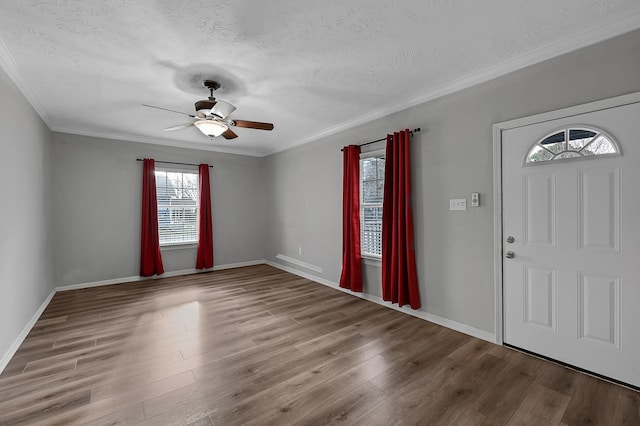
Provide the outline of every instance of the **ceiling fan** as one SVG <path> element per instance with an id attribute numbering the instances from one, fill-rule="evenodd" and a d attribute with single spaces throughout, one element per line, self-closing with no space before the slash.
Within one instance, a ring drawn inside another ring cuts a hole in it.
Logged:
<path id="1" fill-rule="evenodd" d="M 237 108 L 233 105 L 224 101 L 218 100 L 213 96 L 213 92 L 221 87 L 220 82 L 213 80 L 205 80 L 202 85 L 210 90 L 210 95 L 207 100 L 202 100 L 195 102 L 195 115 L 183 112 L 145 104 L 143 106 L 186 115 L 196 120 L 195 121 L 170 127 L 163 129 L 166 131 L 175 131 L 194 126 L 200 130 L 203 134 L 212 138 L 222 135 L 226 139 L 233 139 L 239 136 L 230 127 L 237 127 L 264 130 L 272 130 L 275 126 L 271 123 L 242 120 L 233 120 L 228 118 L 231 113 Z"/>

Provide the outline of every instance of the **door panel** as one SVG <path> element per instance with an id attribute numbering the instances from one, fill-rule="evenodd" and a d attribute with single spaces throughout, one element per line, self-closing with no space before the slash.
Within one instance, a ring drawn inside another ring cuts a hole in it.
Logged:
<path id="1" fill-rule="evenodd" d="M 523 209 L 524 215 L 524 232 L 526 244 L 532 244 L 546 246 L 555 246 L 556 230 L 555 232 L 556 218 L 555 202 L 556 178 L 555 172 L 550 174 L 536 174 L 523 176 L 523 200 L 525 204 Z"/>
<path id="2" fill-rule="evenodd" d="M 640 319 L 640 191 L 640 138 L 635 123 L 640 115 L 640 104 L 636 103 L 560 119 L 504 130 L 502 136 L 503 236 L 503 252 L 512 251 L 515 256 L 503 259 L 503 288 L 504 342 L 636 386 L 640 385 L 640 335 L 637 330 Z M 602 129 L 615 138 L 622 148 L 622 156 L 575 159 L 523 165 L 523 160 L 533 145 L 543 137 L 559 129 L 584 123 Z M 513 243 L 505 240 L 513 236 Z"/>
<path id="3" fill-rule="evenodd" d="M 557 329 L 556 313 L 557 309 L 556 271 L 552 269 L 547 269 L 535 268 L 524 266 L 525 270 L 524 296 L 525 298 L 525 323 L 536 324 L 553 330 Z"/>
<path id="4" fill-rule="evenodd" d="M 619 181 L 620 169 L 617 167 L 613 169 L 578 169 L 578 187 L 579 192 L 578 207 L 579 231 L 579 247 L 589 249 L 606 251 L 619 253 L 619 223 L 620 185 Z"/>
<path id="5" fill-rule="evenodd" d="M 620 282 L 619 278 L 613 278 L 598 276 L 589 276 L 579 273 L 578 301 L 579 311 L 579 338 L 589 340 L 599 343 L 612 345 L 619 349 L 619 337 L 620 307 L 619 293 Z"/>

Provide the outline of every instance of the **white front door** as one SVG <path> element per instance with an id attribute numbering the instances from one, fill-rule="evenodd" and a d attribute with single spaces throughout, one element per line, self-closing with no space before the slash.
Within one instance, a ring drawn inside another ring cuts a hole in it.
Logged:
<path id="1" fill-rule="evenodd" d="M 502 132 L 503 238 L 503 255 L 514 253 L 512 258 L 503 257 L 503 288 L 504 342 L 635 386 L 640 386 L 640 122 L 640 102 L 506 130 Z M 527 154 L 535 143 L 558 130 L 569 128 L 592 127 L 603 130 L 618 142 L 622 155 L 546 161 L 524 165 Z"/>

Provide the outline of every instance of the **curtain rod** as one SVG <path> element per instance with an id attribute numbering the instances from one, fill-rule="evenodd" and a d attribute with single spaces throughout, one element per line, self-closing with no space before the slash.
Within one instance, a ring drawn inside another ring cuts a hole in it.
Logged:
<path id="1" fill-rule="evenodd" d="M 155 161 L 156 163 L 167 164 L 182 165 L 199 167 L 199 164 L 186 163 L 177 162 L 159 161 Z M 137 161 L 144 161 L 144 159 L 142 159 L 138 158 Z M 213 165 L 209 165 L 210 168 L 213 168 Z"/>
<path id="2" fill-rule="evenodd" d="M 357 144 L 357 146 L 361 146 L 360 147 L 383 141 L 386 141 L 386 137 L 380 139 L 364 143 L 360 144 Z M 416 133 L 417 133 L 421 132 L 421 128 L 416 128 L 410 131 L 410 135 L 413 136 L 415 132 Z M 341 148 L 340 151 L 343 151 L 343 148 Z"/>

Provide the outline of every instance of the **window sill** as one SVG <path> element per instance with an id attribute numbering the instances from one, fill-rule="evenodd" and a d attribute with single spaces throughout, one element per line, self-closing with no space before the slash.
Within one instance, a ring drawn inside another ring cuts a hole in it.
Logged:
<path id="1" fill-rule="evenodd" d="M 375 257 L 366 256 L 362 256 L 362 258 L 364 265 L 368 266 L 381 267 L 381 258 Z"/>
<path id="2" fill-rule="evenodd" d="M 177 243 L 175 244 L 171 244 L 161 245 L 160 248 L 161 251 L 184 250 L 182 249 L 193 249 L 197 248 L 197 243 Z"/>

